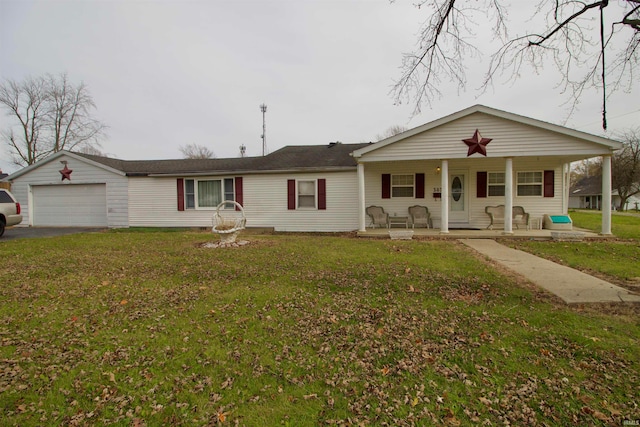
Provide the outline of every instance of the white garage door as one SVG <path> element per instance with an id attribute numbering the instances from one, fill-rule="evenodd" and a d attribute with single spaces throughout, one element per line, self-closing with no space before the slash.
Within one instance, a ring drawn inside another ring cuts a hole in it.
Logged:
<path id="1" fill-rule="evenodd" d="M 35 186 L 32 189 L 33 211 L 33 226 L 107 226 L 106 188 L 106 184 L 86 184 L 80 185 L 72 184 L 70 185 Z"/>

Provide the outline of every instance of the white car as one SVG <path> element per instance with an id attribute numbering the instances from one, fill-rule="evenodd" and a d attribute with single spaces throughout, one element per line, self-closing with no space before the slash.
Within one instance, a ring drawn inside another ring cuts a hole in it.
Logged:
<path id="1" fill-rule="evenodd" d="M 12 194 L 8 190 L 0 188 L 0 238 L 4 233 L 5 227 L 19 224 L 22 220 L 21 209 L 20 205 Z"/>

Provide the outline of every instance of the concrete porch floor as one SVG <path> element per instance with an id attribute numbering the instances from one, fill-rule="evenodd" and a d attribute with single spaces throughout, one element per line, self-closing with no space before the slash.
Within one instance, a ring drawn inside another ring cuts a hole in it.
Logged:
<path id="1" fill-rule="evenodd" d="M 502 229 L 450 229 L 448 233 L 441 233 L 440 229 L 428 228 L 416 228 L 392 227 L 391 229 L 381 228 L 367 228 L 365 232 L 357 231 L 358 237 L 377 238 L 390 238 L 389 231 L 404 231 L 408 230 L 413 231 L 413 238 L 419 238 L 442 239 L 486 239 L 509 238 L 539 240 L 553 240 L 552 232 L 561 233 L 560 236 L 564 234 L 567 238 L 574 237 L 577 233 L 581 233 L 583 238 L 605 238 L 613 236 L 604 236 L 593 232 L 589 230 L 580 229 L 575 227 L 571 231 L 542 229 L 538 230 L 514 229 L 512 234 L 505 234 Z"/>

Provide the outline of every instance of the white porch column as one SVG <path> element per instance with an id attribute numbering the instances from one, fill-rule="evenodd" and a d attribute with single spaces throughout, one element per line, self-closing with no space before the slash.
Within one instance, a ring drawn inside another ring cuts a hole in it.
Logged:
<path id="1" fill-rule="evenodd" d="M 358 188 L 358 207 L 359 227 L 359 231 L 363 232 L 366 231 L 365 192 L 364 164 L 358 162 L 357 166 Z"/>
<path id="2" fill-rule="evenodd" d="M 570 179 L 570 164 L 566 162 L 563 166 L 563 213 L 568 214 L 569 201 Z"/>
<path id="3" fill-rule="evenodd" d="M 611 188 L 611 155 L 602 156 L 602 226 L 601 235 L 611 235 L 611 205 L 612 201 Z"/>
<path id="4" fill-rule="evenodd" d="M 448 160 L 442 160 L 441 165 L 441 216 L 440 233 L 447 234 L 449 233 L 448 224 L 449 220 L 448 216 L 449 208 L 449 187 L 448 164 Z"/>
<path id="5" fill-rule="evenodd" d="M 505 203 L 504 222 L 505 220 L 504 229 L 504 234 L 513 234 L 512 227 L 512 218 L 513 196 L 513 169 L 512 158 L 505 158 Z"/>

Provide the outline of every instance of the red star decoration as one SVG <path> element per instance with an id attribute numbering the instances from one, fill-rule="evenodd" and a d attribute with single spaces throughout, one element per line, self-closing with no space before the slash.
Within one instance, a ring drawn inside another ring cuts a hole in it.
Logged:
<path id="1" fill-rule="evenodd" d="M 481 154 L 485 157 L 487 155 L 486 150 L 486 145 L 493 140 L 489 138 L 483 138 L 477 128 L 472 138 L 462 140 L 469 148 L 467 156 L 471 156 L 472 154 L 477 153 Z"/>
<path id="2" fill-rule="evenodd" d="M 63 181 L 66 179 L 71 180 L 71 173 L 74 171 L 68 168 L 66 164 L 65 165 L 63 169 L 58 172 L 60 172 L 62 176 L 61 180 Z"/>

